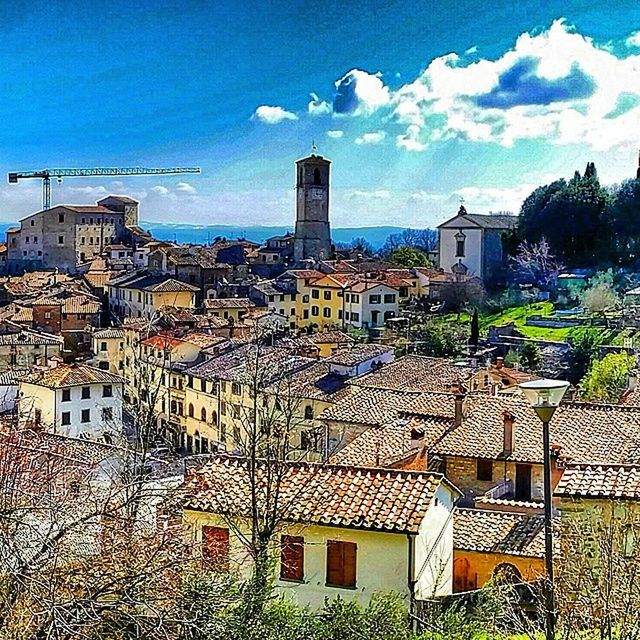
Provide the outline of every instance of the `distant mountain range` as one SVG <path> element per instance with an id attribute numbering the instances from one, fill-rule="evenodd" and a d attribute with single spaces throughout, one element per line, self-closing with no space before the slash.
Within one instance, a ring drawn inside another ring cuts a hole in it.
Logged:
<path id="1" fill-rule="evenodd" d="M 140 225 L 150 231 L 155 238 L 182 243 L 194 243 L 205 244 L 212 241 L 217 237 L 223 237 L 229 239 L 243 238 L 260 243 L 264 242 L 267 238 L 292 231 L 292 227 L 282 226 L 244 226 L 222 225 L 202 225 L 180 224 L 144 221 Z M 389 235 L 402 232 L 405 228 L 393 226 L 383 226 L 379 227 L 331 228 L 333 241 L 337 243 L 348 242 L 354 238 L 363 237 L 377 249 L 382 246 Z M 4 239 L 6 229 L 17 224 L 13 223 L 0 223 L 0 239 Z"/>

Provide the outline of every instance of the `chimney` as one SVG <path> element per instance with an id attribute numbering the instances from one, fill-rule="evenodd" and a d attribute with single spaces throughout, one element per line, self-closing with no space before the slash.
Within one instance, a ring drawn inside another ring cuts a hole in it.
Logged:
<path id="1" fill-rule="evenodd" d="M 509 455 L 513 452 L 514 448 L 515 424 L 515 416 L 510 411 L 506 410 L 503 413 L 503 452 L 505 455 Z"/>
<path id="2" fill-rule="evenodd" d="M 496 363 L 495 368 L 499 370 L 500 369 L 502 368 L 504 364 L 504 360 L 503 357 L 499 356 L 496 359 Z"/>
<path id="3" fill-rule="evenodd" d="M 463 414 L 463 406 L 465 395 L 459 387 L 454 391 L 454 426 L 457 427 L 462 424 Z"/>

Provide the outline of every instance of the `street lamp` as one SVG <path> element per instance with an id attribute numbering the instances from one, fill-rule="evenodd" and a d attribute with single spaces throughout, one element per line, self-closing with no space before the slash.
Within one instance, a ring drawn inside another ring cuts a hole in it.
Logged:
<path id="1" fill-rule="evenodd" d="M 543 423 L 544 477 L 544 521 L 545 543 L 545 557 L 547 580 L 545 588 L 546 604 L 546 640 L 555 640 L 555 605 L 554 600 L 552 514 L 551 471 L 549 423 L 569 386 L 569 382 L 565 381 L 549 379 L 541 379 L 520 384 L 519 387 Z"/>

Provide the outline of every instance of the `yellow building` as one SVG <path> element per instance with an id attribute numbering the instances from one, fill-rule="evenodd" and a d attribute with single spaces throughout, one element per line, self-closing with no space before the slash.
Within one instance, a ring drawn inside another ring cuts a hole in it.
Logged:
<path id="1" fill-rule="evenodd" d="M 477 589 L 499 575 L 511 578 L 517 581 L 533 581 L 545 575 L 544 552 L 544 520 L 541 513 L 536 514 L 517 512 L 508 512 L 500 510 L 457 508 L 454 513 L 454 592 L 462 592 Z"/>
<path id="2" fill-rule="evenodd" d="M 234 323 L 238 324 L 244 319 L 255 306 L 248 298 L 210 298 L 203 301 L 204 312 L 208 315 L 225 319 L 232 319 Z"/>
<path id="3" fill-rule="evenodd" d="M 200 290 L 196 286 L 180 281 L 168 276 L 154 276 L 144 272 L 129 272 L 124 275 L 113 278 L 108 282 L 109 300 L 110 310 L 120 317 L 129 317 L 150 319 L 163 307 L 195 309 L 196 305 L 196 293 Z"/>
<path id="4" fill-rule="evenodd" d="M 125 333 L 124 329 L 115 327 L 98 330 L 92 334 L 92 349 L 94 356 L 93 363 L 97 368 L 121 375 L 123 375 L 125 364 Z"/>
<path id="5" fill-rule="evenodd" d="M 277 518 L 279 522 L 270 550 L 275 559 L 276 590 L 303 605 L 322 606 L 326 597 L 367 602 L 375 592 L 383 590 L 395 591 L 418 600 L 450 594 L 452 590 L 453 544 L 453 506 L 460 493 L 440 474 L 291 463 L 285 469 L 278 486 L 281 499 Z M 217 457 L 192 472 L 185 481 L 184 519 L 191 529 L 196 552 L 202 556 L 204 566 L 247 573 L 251 567 L 249 549 L 238 532 L 249 529 L 250 484 L 247 463 L 232 457 Z M 260 482 L 267 482 L 265 464 L 258 464 L 257 475 Z M 255 505 L 259 513 L 270 506 L 260 498 Z"/>

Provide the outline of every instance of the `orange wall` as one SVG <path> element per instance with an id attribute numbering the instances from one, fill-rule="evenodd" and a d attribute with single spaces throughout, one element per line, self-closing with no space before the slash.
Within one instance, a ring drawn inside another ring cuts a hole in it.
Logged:
<path id="1" fill-rule="evenodd" d="M 501 554 L 474 552 L 454 550 L 454 592 L 464 591 L 482 587 L 487 582 L 491 579 L 495 568 L 502 563 L 512 564 L 518 569 L 524 581 L 534 580 L 544 573 L 544 559 Z"/>

